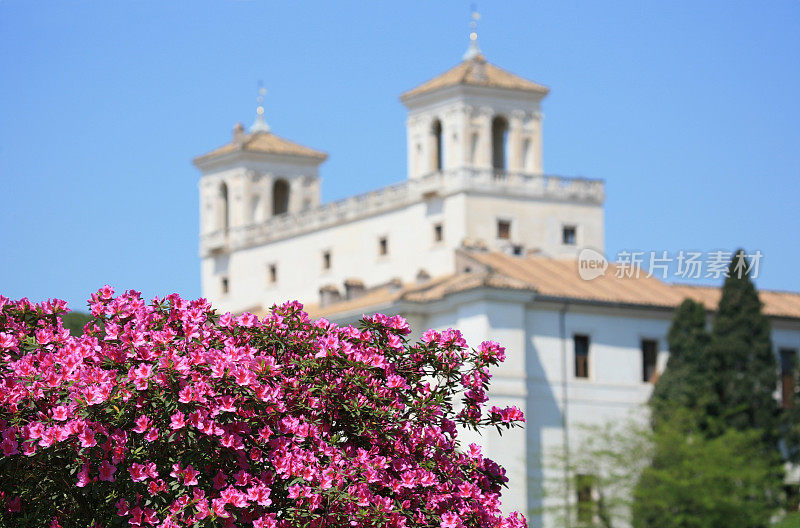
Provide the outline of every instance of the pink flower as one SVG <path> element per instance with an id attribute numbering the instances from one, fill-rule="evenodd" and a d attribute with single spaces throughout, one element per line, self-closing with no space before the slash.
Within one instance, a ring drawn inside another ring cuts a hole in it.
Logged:
<path id="1" fill-rule="evenodd" d="M 236 507 L 241 508 L 247 506 L 247 501 L 246 497 L 243 493 L 231 486 L 223 490 L 220 495 L 220 499 L 224 500 L 228 504 L 230 504 Z"/>
<path id="2" fill-rule="evenodd" d="M 388 343 L 389 347 L 398 350 L 402 349 L 404 345 L 401 338 L 394 334 L 390 334 L 388 339 Z"/>
<path id="3" fill-rule="evenodd" d="M 114 294 L 114 289 L 109 285 L 105 285 L 98 290 L 98 295 L 100 299 L 105 300 L 109 300 Z"/>
<path id="4" fill-rule="evenodd" d="M 117 514 L 120 516 L 124 516 L 128 514 L 129 510 L 129 505 L 126 499 L 120 499 L 115 505 L 117 509 Z"/>
<path id="5" fill-rule="evenodd" d="M 253 528 L 275 528 L 278 526 L 277 521 L 274 514 L 268 514 L 257 519 L 253 521 Z"/>
<path id="6" fill-rule="evenodd" d="M 94 431 L 88 427 L 84 427 L 78 434 L 78 438 L 81 444 L 81 447 L 86 448 L 95 446 L 97 443 L 94 436 Z"/>
<path id="7" fill-rule="evenodd" d="M 256 377 L 252 371 L 242 368 L 236 368 L 232 373 L 237 384 L 241 386 L 247 386 L 251 384 L 255 381 Z"/>
<path id="8" fill-rule="evenodd" d="M 113 476 L 117 469 L 114 465 L 110 464 L 106 459 L 101 464 L 99 468 L 99 480 L 103 481 L 114 482 L 116 478 Z"/>
<path id="9" fill-rule="evenodd" d="M 327 468 L 321 472 L 320 485 L 321 489 L 328 489 L 332 487 L 333 482 L 334 472 L 332 468 Z"/>
<path id="10" fill-rule="evenodd" d="M 440 528 L 456 528 L 461 526 L 461 521 L 460 517 L 456 514 L 451 512 L 446 513 L 442 514 Z"/>
<path id="11" fill-rule="evenodd" d="M 429 343 L 437 341 L 441 337 L 440 334 L 432 329 L 428 329 L 423 333 L 422 337 L 422 341 L 429 344 Z"/>
<path id="12" fill-rule="evenodd" d="M 209 507 L 208 499 L 194 499 L 198 501 L 196 505 L 198 512 L 195 516 L 196 519 L 201 520 L 211 515 L 211 511 Z"/>
<path id="13" fill-rule="evenodd" d="M 133 428 L 133 431 L 137 433 L 143 433 L 147 431 L 152 424 L 151 420 L 145 415 L 140 415 L 135 421 L 136 427 Z"/>
<path id="14" fill-rule="evenodd" d="M 220 410 L 226 412 L 236 412 L 236 408 L 234 404 L 234 400 L 231 396 L 227 395 L 220 398 Z"/>
<path id="15" fill-rule="evenodd" d="M 292 499 L 296 499 L 300 497 L 302 492 L 303 486 L 299 484 L 295 484 L 288 487 L 288 497 Z"/>
<path id="16" fill-rule="evenodd" d="M 92 481 L 89 476 L 89 472 L 90 468 L 89 464 L 84 464 L 81 470 L 78 474 L 78 481 L 76 485 L 78 487 L 84 487 Z"/>
<path id="17" fill-rule="evenodd" d="M 184 403 L 190 403 L 193 399 L 193 395 L 191 387 L 187 385 L 187 386 L 183 387 L 179 392 L 179 402 Z"/>
<path id="18" fill-rule="evenodd" d="M 184 481 L 184 485 L 189 486 L 198 485 L 197 475 L 198 476 L 200 472 L 194 469 L 192 465 L 188 465 L 186 469 L 183 472 Z"/>
<path id="19" fill-rule="evenodd" d="M 0 449 L 2 449 L 4 456 L 9 456 L 19 454 L 18 446 L 18 442 L 10 437 L 5 437 L 0 444 Z"/>
<path id="20" fill-rule="evenodd" d="M 392 388 L 409 388 L 405 381 L 401 376 L 395 375 L 389 375 L 387 378 L 387 387 Z"/>
<path id="21" fill-rule="evenodd" d="M 273 503 L 270 498 L 269 499 L 271 490 L 267 487 L 262 484 L 258 484 L 258 485 L 250 487 L 247 492 L 247 498 L 251 501 L 257 502 L 260 506 L 268 506 Z"/>
<path id="22" fill-rule="evenodd" d="M 39 443 L 40 447 L 48 447 L 52 445 L 55 441 L 55 428 L 52 427 L 45 430 L 42 434 Z"/>
<path id="23" fill-rule="evenodd" d="M 183 428 L 186 424 L 185 420 L 185 416 L 182 412 L 178 411 L 171 416 L 171 421 L 170 425 L 171 429 L 176 430 Z"/>
<path id="24" fill-rule="evenodd" d="M 212 508 L 215 514 L 220 517 L 225 518 L 229 517 L 231 515 L 224 509 L 227 503 L 223 498 L 212 499 Z"/>
<path id="25" fill-rule="evenodd" d="M 158 524 L 158 519 L 156 513 L 157 513 L 154 509 L 150 508 L 145 508 L 144 513 L 144 517 L 143 521 L 148 524 L 152 526 Z"/>
<path id="26" fill-rule="evenodd" d="M 469 444 L 469 449 L 468 456 L 471 458 L 476 459 L 481 458 L 481 447 L 474 443 Z"/>
<path id="27" fill-rule="evenodd" d="M 58 406 L 53 408 L 52 413 L 53 419 L 57 421 L 63 421 L 67 419 L 68 415 L 68 411 L 67 407 L 63 406 Z"/>
<path id="28" fill-rule="evenodd" d="M 0 348 L 9 349 L 16 347 L 18 344 L 18 339 L 11 334 L 3 332 L 0 332 Z"/>
<path id="29" fill-rule="evenodd" d="M 507 481 L 504 468 L 483 457 L 477 444 L 465 449 L 459 426 L 510 428 L 525 419 L 517 407 L 493 408 L 484 419 L 490 369 L 505 355 L 501 346 L 488 340 L 477 350 L 468 349 L 462 335 L 454 330 L 425 332 L 422 343 L 408 344 L 409 326 L 403 318 L 379 314 L 365 318 L 364 330 L 311 319 L 295 301 L 278 306 L 264 317 L 219 315 L 206 300 L 187 301 L 176 295 L 146 303 L 136 291 L 117 296 L 106 286 L 89 301 L 93 318 L 82 338 L 70 337 L 54 315 L 62 312 L 62 303 L 0 300 L 0 401 L 0 457 L 30 457 L 33 478 L 39 478 L 54 445 L 78 467 L 75 486 L 117 491 L 117 524 L 142 528 L 175 528 L 205 523 L 211 516 L 219 527 L 278 528 L 277 515 L 264 512 L 296 507 L 315 516 L 328 507 L 372 525 L 378 519 L 389 528 L 416 526 L 463 528 L 466 521 L 507 528 L 523 528 L 526 522 L 519 515 L 501 516 L 499 484 Z M 369 419 L 356 424 L 372 444 L 361 446 L 343 423 L 353 412 Z M 10 486 L 0 497 L 0 506 L 6 507 L 18 492 L 14 485 L 20 478 L 11 465 Z M 311 355 L 330 352 L 325 369 Z M 449 383 L 432 388 L 430 380 L 446 374 Z M 465 413 L 452 404 L 463 400 Z"/>
<path id="30" fill-rule="evenodd" d="M 129 469 L 129 472 L 133 481 L 136 482 L 142 481 L 147 479 L 147 475 L 145 472 L 145 466 L 137 463 L 133 463 Z"/>
<path id="31" fill-rule="evenodd" d="M 401 487 L 413 488 L 416 484 L 416 477 L 414 471 L 405 471 L 401 476 Z"/>
<path id="32" fill-rule="evenodd" d="M 218 473 L 214 476 L 212 480 L 214 488 L 219 490 L 225 487 L 227 482 L 227 477 L 222 471 L 218 471 Z"/>

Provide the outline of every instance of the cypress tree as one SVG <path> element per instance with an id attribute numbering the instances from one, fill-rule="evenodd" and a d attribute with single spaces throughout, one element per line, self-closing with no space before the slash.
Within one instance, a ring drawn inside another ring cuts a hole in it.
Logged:
<path id="1" fill-rule="evenodd" d="M 677 309 L 667 336 L 668 347 L 670 353 L 666 369 L 656 383 L 649 402 L 653 427 L 657 428 L 660 424 L 669 420 L 672 413 L 678 408 L 683 412 L 689 410 L 695 417 L 698 424 L 702 422 L 706 404 L 711 397 L 711 387 L 705 357 L 709 339 L 709 335 L 706 329 L 706 313 L 703 305 L 687 298 Z"/>
<path id="2" fill-rule="evenodd" d="M 786 412 L 782 417 L 774 395 L 778 382 L 778 368 L 771 341 L 769 320 L 761 311 L 762 306 L 748 273 L 749 267 L 743 251 L 738 250 L 731 261 L 710 335 L 705 332 L 705 316 L 700 305 L 686 300 L 677 310 L 668 335 L 670 357 L 666 371 L 655 387 L 649 403 L 653 414 L 654 443 L 651 463 L 644 471 L 634 490 L 633 527 L 640 528 L 751 526 L 765 526 L 780 503 L 783 471 L 781 445 L 794 454 L 788 432 Z M 736 484 L 716 498 L 713 494 L 720 484 Z M 698 497 L 715 497 L 711 504 L 695 501 Z M 748 520 L 742 507 L 758 514 Z"/>
<path id="3" fill-rule="evenodd" d="M 780 435 L 779 426 L 779 406 L 774 394 L 778 384 L 778 367 L 771 341 L 769 320 L 761 311 L 762 306 L 755 287 L 742 263 L 746 261 L 743 250 L 738 250 L 729 265 L 729 275 L 725 280 L 714 323 L 706 360 L 715 397 L 708 407 L 709 414 L 719 420 L 721 425 L 743 431 L 749 429 L 760 430 L 768 449 L 777 449 Z"/>

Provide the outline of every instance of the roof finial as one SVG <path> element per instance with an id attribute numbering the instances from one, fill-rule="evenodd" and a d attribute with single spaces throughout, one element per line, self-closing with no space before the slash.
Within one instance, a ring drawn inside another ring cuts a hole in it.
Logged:
<path id="1" fill-rule="evenodd" d="M 480 15 L 476 10 L 475 4 L 471 4 L 471 12 L 470 32 L 469 36 L 470 42 L 468 49 L 463 56 L 463 60 L 470 60 L 476 58 L 482 54 L 477 41 L 478 36 L 477 33 L 477 23 L 480 19 Z"/>
<path id="2" fill-rule="evenodd" d="M 264 95 L 266 95 L 267 91 L 263 86 L 262 82 L 259 80 L 258 89 L 256 117 L 254 124 L 250 128 L 250 133 L 263 132 L 269 132 L 270 128 L 264 117 L 264 109 L 263 105 Z"/>

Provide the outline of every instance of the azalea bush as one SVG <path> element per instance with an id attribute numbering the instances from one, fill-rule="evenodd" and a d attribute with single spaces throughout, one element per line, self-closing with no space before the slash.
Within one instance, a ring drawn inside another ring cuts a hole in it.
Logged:
<path id="1" fill-rule="evenodd" d="M 323 319 L 312 321 L 296 301 L 275 308 L 262 320 L 251 314 L 217 314 L 205 300 L 186 301 L 175 295 L 147 303 L 133 290 L 116 297 L 109 286 L 91 295 L 91 318 L 80 337 L 73 337 L 61 324 L 67 305 L 58 299 L 39 304 L 0 297 L 0 526 L 72 527 L 153 526 L 164 527 L 239 526 L 265 528 L 389 526 L 394 527 L 525 527 L 525 518 L 515 512 L 506 518 L 500 514 L 500 493 L 507 480 L 503 469 L 482 454 L 478 445 L 461 446 L 456 425 L 473 429 L 513 427 L 525 420 L 518 408 L 486 408 L 489 368 L 504 359 L 504 349 L 492 341 L 470 351 L 458 330 L 426 331 L 418 343 L 408 341 L 409 327 L 403 317 L 365 316 L 358 327 L 339 327 Z"/>

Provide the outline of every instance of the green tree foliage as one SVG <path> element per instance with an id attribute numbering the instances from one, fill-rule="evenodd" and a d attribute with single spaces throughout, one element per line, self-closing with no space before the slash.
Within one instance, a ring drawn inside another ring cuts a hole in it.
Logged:
<path id="1" fill-rule="evenodd" d="M 72 336 L 78 337 L 83 334 L 83 328 L 87 322 L 89 322 L 92 318 L 90 315 L 82 312 L 73 311 L 67 313 L 62 316 L 62 323 L 64 328 L 67 328 Z"/>
<path id="2" fill-rule="evenodd" d="M 773 528 L 800 528 L 800 513 L 794 512 L 787 515 L 780 521 L 773 526 Z"/>
<path id="3" fill-rule="evenodd" d="M 712 398 L 711 393 L 712 388 L 709 382 L 709 373 L 705 356 L 710 337 L 706 329 L 706 312 L 703 305 L 687 298 L 676 310 L 667 338 L 670 354 L 665 372 L 658 379 L 649 402 L 654 427 L 658 427 L 661 423 L 669 420 L 674 409 L 694 409 L 698 418 L 698 426 L 704 408 Z"/>
<path id="4" fill-rule="evenodd" d="M 732 428 L 711 439 L 702 433 L 686 433 L 686 419 L 693 418 L 675 414 L 669 422 L 661 425 L 653 436 L 654 455 L 651 465 L 644 469 L 634 492 L 632 523 L 633 528 L 750 528 L 768 526 L 782 499 L 782 481 L 775 477 L 774 466 L 781 461 L 775 453 L 772 458 L 764 456 L 761 433 L 757 430 L 739 430 Z"/>
<path id="5" fill-rule="evenodd" d="M 760 431 L 729 429 L 717 436 L 708 437 L 701 431 L 688 432 L 696 424 L 694 410 L 678 409 L 654 431 L 633 421 L 580 428 L 575 436 L 582 438 L 571 448 L 569 458 L 560 453 L 551 458 L 550 475 L 558 475 L 546 484 L 546 496 L 557 500 L 558 504 L 544 510 L 557 526 L 569 526 L 576 528 L 755 528 L 768 526 L 783 500 L 782 481 L 775 476 L 774 467 L 781 462 L 778 456 L 764 457 Z M 590 489 L 588 502 L 578 502 L 582 486 Z"/>
<path id="6" fill-rule="evenodd" d="M 708 406 L 708 415 L 719 420 L 724 428 L 732 427 L 740 431 L 751 429 L 761 431 L 766 450 L 777 451 L 780 437 L 779 416 L 779 406 L 774 394 L 778 384 L 778 367 L 771 341 L 769 320 L 761 311 L 762 306 L 755 288 L 748 274 L 743 271 L 741 262 L 746 262 L 743 251 L 739 250 L 732 260 L 729 269 L 729 276 L 725 281 L 712 329 L 712 334 L 707 356 L 708 367 L 715 398 Z"/>
<path id="7" fill-rule="evenodd" d="M 630 526 L 633 489 L 644 467 L 650 459 L 653 446 L 650 429 L 637 421 L 627 420 L 597 425 L 584 425 L 573 429 L 574 436 L 580 439 L 570 450 L 568 457 L 561 449 L 548 458 L 548 474 L 552 476 L 545 484 L 544 495 L 552 505 L 534 513 L 543 513 L 553 520 L 553 525 L 580 528 L 596 526 L 606 528 L 625 527 Z"/>
<path id="8" fill-rule="evenodd" d="M 634 528 L 709 528 L 739 526 L 748 528 L 766 526 L 782 502 L 783 466 L 781 446 L 786 447 L 786 427 L 781 427 L 782 418 L 774 393 L 778 383 L 778 369 L 771 342 L 769 321 L 762 312 L 757 292 L 747 272 L 749 265 L 740 249 L 731 261 L 710 335 L 705 331 L 705 314 L 701 305 L 687 300 L 676 311 L 668 336 L 670 357 L 666 371 L 657 383 L 649 403 L 653 414 L 653 459 L 643 472 L 634 492 L 633 523 Z"/>

